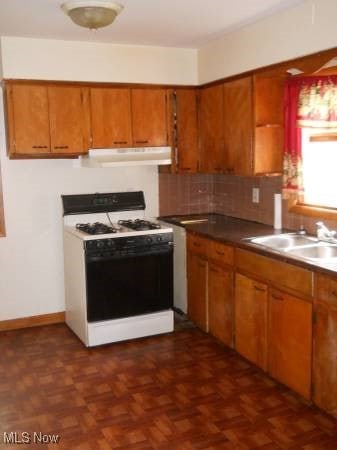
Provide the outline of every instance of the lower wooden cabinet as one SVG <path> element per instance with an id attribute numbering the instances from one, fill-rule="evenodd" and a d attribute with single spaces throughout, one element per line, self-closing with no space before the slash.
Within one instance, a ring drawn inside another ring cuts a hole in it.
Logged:
<path id="1" fill-rule="evenodd" d="M 267 371 L 267 315 L 268 297 L 267 286 L 243 275 L 237 273 L 235 285 L 235 348 L 240 354 L 263 369 Z"/>
<path id="2" fill-rule="evenodd" d="M 209 333 L 228 346 L 232 346 L 233 340 L 233 266 L 233 248 L 225 244 L 190 233 L 187 234 L 187 267 L 188 289 L 188 317 L 192 321 L 200 328 Z"/>
<path id="3" fill-rule="evenodd" d="M 269 337 L 268 341 L 269 359 L 269 372 L 271 376 L 293 389 L 307 399 L 311 399 L 311 379 L 312 347 L 312 303 L 294 296 L 285 293 L 275 289 L 270 289 L 269 298 Z"/>
<path id="4" fill-rule="evenodd" d="M 316 278 L 315 318 L 314 325 L 313 371 L 313 402 L 328 412 L 337 414 L 337 279 L 319 274 Z"/>
<path id="5" fill-rule="evenodd" d="M 189 253 L 187 258 L 188 276 L 188 316 L 191 321 L 204 331 L 208 331 L 207 304 L 207 279 L 208 265 L 207 260 L 197 254 Z"/>
<path id="6" fill-rule="evenodd" d="M 210 262 L 208 270 L 208 314 L 209 332 L 215 337 L 228 346 L 232 347 L 233 343 L 233 271 L 229 268 L 225 268 Z"/>

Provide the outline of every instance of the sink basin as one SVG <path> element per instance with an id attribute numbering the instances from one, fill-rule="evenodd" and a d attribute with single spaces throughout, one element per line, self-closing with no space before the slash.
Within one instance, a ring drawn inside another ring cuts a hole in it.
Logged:
<path id="1" fill-rule="evenodd" d="M 250 242 L 268 247 L 277 250 L 287 250 L 296 246 L 301 246 L 311 244 L 318 241 L 316 239 L 306 236 L 295 234 L 288 233 L 290 234 L 271 235 L 267 236 L 254 238 L 250 240 Z"/>
<path id="2" fill-rule="evenodd" d="M 318 261 L 324 261 L 337 260 L 337 244 L 332 244 L 318 243 L 314 245 L 309 245 L 302 247 L 293 248 L 286 250 L 288 254 L 295 256 Z"/>

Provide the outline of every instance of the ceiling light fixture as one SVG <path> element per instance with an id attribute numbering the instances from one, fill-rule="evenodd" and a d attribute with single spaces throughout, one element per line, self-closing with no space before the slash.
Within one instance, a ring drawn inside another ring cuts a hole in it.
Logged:
<path id="1" fill-rule="evenodd" d="M 74 23 L 80 26 L 95 30 L 110 25 L 122 10 L 123 6 L 117 3 L 111 1 L 97 0 L 69 0 L 61 5 L 62 10 L 69 16 Z"/>

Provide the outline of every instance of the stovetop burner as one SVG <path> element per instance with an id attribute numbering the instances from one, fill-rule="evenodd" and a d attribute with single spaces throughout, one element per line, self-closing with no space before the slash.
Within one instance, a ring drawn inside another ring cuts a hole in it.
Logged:
<path id="1" fill-rule="evenodd" d="M 131 229 L 137 231 L 152 230 L 161 228 L 160 224 L 146 220 L 138 219 L 134 219 L 136 220 L 119 220 L 117 224 Z"/>
<path id="2" fill-rule="evenodd" d="M 107 225 L 99 222 L 96 222 L 91 224 L 89 223 L 80 223 L 76 224 L 76 228 L 81 231 L 92 235 L 102 234 L 106 234 L 115 233 L 119 231 L 116 227 Z"/>

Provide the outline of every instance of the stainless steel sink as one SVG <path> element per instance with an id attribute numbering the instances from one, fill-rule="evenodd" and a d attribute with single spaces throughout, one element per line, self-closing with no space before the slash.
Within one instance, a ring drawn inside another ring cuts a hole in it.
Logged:
<path id="1" fill-rule="evenodd" d="M 294 256 L 312 260 L 319 261 L 326 261 L 337 260 L 337 244 L 332 244 L 320 242 L 314 245 L 309 245 L 301 247 L 297 247 L 287 250 L 287 253 Z"/>
<path id="2" fill-rule="evenodd" d="M 309 261 L 315 262 L 332 263 L 337 263 L 337 243 L 332 243 L 321 241 L 314 237 L 292 233 L 284 233 L 286 234 L 272 235 L 260 237 L 248 238 L 249 242 L 268 248 L 272 250 Z"/>
<path id="3" fill-rule="evenodd" d="M 295 234 L 290 233 L 288 234 L 272 235 L 250 239 L 250 242 L 268 247 L 277 250 L 287 250 L 296 246 L 300 246 L 304 245 L 313 244 L 313 242 L 317 242 L 317 239 L 311 237 Z"/>

